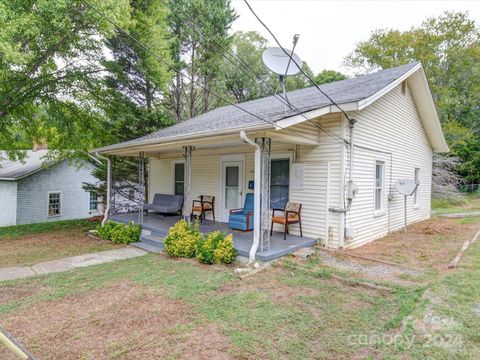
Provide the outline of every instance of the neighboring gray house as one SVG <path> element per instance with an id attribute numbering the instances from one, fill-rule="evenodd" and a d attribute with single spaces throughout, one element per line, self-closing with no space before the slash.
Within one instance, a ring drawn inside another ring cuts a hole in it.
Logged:
<path id="1" fill-rule="evenodd" d="M 88 193 L 82 188 L 83 182 L 94 183 L 98 181 L 91 173 L 95 166 L 85 161 L 81 167 L 71 164 L 66 160 L 47 165 L 43 164 L 47 150 L 40 150 L 36 151 L 29 151 L 25 162 L 4 160 L 0 161 L 0 226 L 4 226 L 62 220 L 85 218 L 101 214 L 96 193 Z"/>

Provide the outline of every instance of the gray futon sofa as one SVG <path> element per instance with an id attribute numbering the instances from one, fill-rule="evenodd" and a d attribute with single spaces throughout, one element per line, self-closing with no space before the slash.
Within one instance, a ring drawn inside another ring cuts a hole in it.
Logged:
<path id="1" fill-rule="evenodd" d="M 164 214 L 177 214 L 181 213 L 182 208 L 183 204 L 183 196 L 181 195 L 159 194 L 155 194 L 152 204 L 145 204 L 142 208 L 148 212 L 148 210 L 158 212 Z"/>

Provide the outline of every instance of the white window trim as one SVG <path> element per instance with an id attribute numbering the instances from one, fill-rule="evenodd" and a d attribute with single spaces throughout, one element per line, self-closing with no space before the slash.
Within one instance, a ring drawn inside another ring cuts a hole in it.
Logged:
<path id="1" fill-rule="evenodd" d="M 175 165 L 178 164 L 184 164 L 185 166 L 185 161 L 184 159 L 181 159 L 177 160 L 172 160 L 171 163 L 171 193 L 172 195 L 175 194 Z"/>
<path id="2" fill-rule="evenodd" d="M 47 217 L 50 218 L 61 217 L 63 213 L 63 192 L 61 191 L 49 191 L 47 194 Z M 52 194 L 60 194 L 60 213 L 55 215 L 50 215 L 49 212 L 49 205 L 50 195 Z"/>
<path id="3" fill-rule="evenodd" d="M 99 202 L 100 204 L 98 193 L 95 191 L 89 191 L 88 194 L 89 194 L 88 207 L 89 214 L 95 214 L 99 212 Z M 97 193 L 97 205 L 96 209 L 92 209 L 90 208 L 91 200 L 91 194 L 92 192 Z"/>
<path id="4" fill-rule="evenodd" d="M 413 197 L 413 202 L 412 200 L 413 208 L 414 209 L 419 209 L 420 207 L 420 197 L 419 190 L 420 184 L 415 191 Z M 418 169 L 418 180 L 420 183 L 420 175 L 421 169 L 419 168 L 414 168 L 414 181 L 416 180 L 416 176 L 415 176 Z"/>
<path id="5" fill-rule="evenodd" d="M 386 161 L 382 159 L 376 158 L 374 159 L 373 174 L 373 203 L 374 217 L 378 217 L 386 215 L 386 185 L 385 181 L 386 165 Z M 382 184 L 381 203 L 381 207 L 377 211 L 376 207 L 376 167 L 378 163 L 382 163 Z"/>
<path id="6" fill-rule="evenodd" d="M 272 153 L 270 157 L 270 160 L 283 160 L 288 159 L 289 161 L 289 191 L 288 200 L 286 201 L 291 201 L 291 195 L 292 191 L 291 186 L 291 173 L 293 161 L 293 153 L 289 152 L 290 153 Z"/>

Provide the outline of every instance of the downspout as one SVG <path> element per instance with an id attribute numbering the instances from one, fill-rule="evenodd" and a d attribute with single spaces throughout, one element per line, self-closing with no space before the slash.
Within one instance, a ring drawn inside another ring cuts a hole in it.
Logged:
<path id="1" fill-rule="evenodd" d="M 111 162 L 110 158 L 101 155 L 97 152 L 96 151 L 95 155 L 99 158 L 107 161 L 107 180 L 106 184 L 107 190 L 107 195 L 106 208 L 104 213 L 104 217 L 101 223 L 102 228 L 103 227 L 108 218 L 109 213 L 110 209 L 111 193 Z"/>
<path id="2" fill-rule="evenodd" d="M 258 249 L 260 241 L 260 224 L 261 202 L 260 186 L 261 182 L 261 150 L 260 146 L 250 139 L 246 135 L 245 131 L 240 131 L 240 137 L 243 142 L 252 146 L 255 148 L 255 158 L 254 181 L 254 230 L 253 243 L 249 253 L 249 264 L 254 263 L 256 253 Z"/>

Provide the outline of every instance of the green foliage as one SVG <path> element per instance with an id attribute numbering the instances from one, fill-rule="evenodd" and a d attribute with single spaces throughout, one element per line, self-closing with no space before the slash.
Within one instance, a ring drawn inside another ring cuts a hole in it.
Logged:
<path id="1" fill-rule="evenodd" d="M 104 133 L 105 124 L 103 115 L 95 110 L 94 104 L 102 95 L 102 74 L 104 70 L 100 63 L 103 57 L 104 39 L 112 37 L 114 33 L 114 26 L 96 13 L 93 9 L 80 0 L 50 1 L 0 0 L 0 149 L 12 151 L 31 147 L 32 142 L 48 141 L 50 148 L 73 149 L 87 149 L 109 139 L 99 135 Z M 125 0 L 91 0 L 90 3 L 105 13 L 116 22 L 123 26 L 130 22 L 130 11 L 129 2 Z"/>
<path id="2" fill-rule="evenodd" d="M 141 225 L 135 224 L 132 222 L 128 225 L 111 221 L 107 221 L 103 227 L 100 224 L 97 228 L 99 236 L 105 240 L 109 240 L 116 244 L 127 244 L 140 241 L 139 239 L 141 232 Z"/>
<path id="3" fill-rule="evenodd" d="M 480 82 L 480 31 L 474 20 L 469 18 L 467 13 L 457 12 L 445 12 L 438 17 L 429 18 L 420 25 L 406 31 L 390 30 L 378 30 L 372 33 L 370 39 L 359 43 L 356 48 L 345 60 L 346 65 L 360 73 L 397 66 L 418 60 L 422 61 L 433 93 L 446 136 L 453 154 L 465 162 L 459 169 L 460 174 L 466 176 L 469 182 L 478 182 L 480 178 Z"/>
<path id="4" fill-rule="evenodd" d="M 219 241 L 216 248 L 213 253 L 214 263 L 219 264 L 224 263 L 222 264 L 227 264 L 232 263 L 235 259 L 238 253 L 234 247 L 233 238 L 233 234 L 228 234 L 223 240 Z"/>
<path id="5" fill-rule="evenodd" d="M 164 246 L 165 252 L 172 257 L 192 258 L 196 256 L 197 250 L 202 240 L 202 235 L 198 229 L 198 223 L 193 225 L 184 220 L 180 220 L 172 227 L 170 229 L 163 242 Z"/>
<path id="6" fill-rule="evenodd" d="M 222 263 L 227 264 L 234 261 L 237 253 L 233 246 L 233 234 L 227 235 L 219 230 L 208 234 L 198 248 L 196 257 L 200 262 L 208 264 L 220 264 Z"/>
<path id="7" fill-rule="evenodd" d="M 323 70 L 314 77 L 314 81 L 319 85 L 337 81 L 347 79 L 347 76 L 341 73 L 334 70 Z"/>

